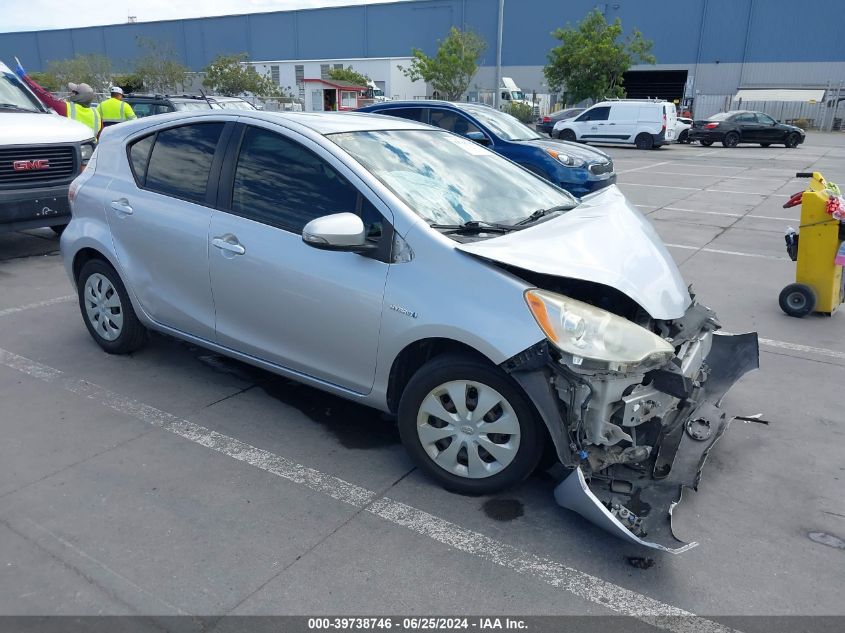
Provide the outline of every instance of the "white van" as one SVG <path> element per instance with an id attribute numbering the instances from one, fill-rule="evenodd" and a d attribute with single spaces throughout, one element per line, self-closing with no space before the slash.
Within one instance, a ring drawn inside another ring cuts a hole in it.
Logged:
<path id="1" fill-rule="evenodd" d="M 641 100 L 632 99 L 605 101 L 598 103 L 586 110 L 576 118 L 555 123 L 552 136 L 564 140 L 573 141 L 624 144 L 633 144 L 639 149 L 649 149 L 675 142 L 677 112 L 673 103 L 660 100 Z"/>
<path id="2" fill-rule="evenodd" d="M 4 64 L 0 61 L 0 233 L 49 226 L 58 234 L 70 220 L 68 197 L 69 185 L 85 166 L 94 152 L 96 141 L 90 128 L 78 122 L 58 115 L 44 106 L 22 81 Z"/>

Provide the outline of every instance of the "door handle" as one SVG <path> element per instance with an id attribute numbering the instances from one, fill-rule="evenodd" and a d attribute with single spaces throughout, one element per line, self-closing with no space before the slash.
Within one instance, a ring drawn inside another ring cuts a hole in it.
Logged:
<path id="1" fill-rule="evenodd" d="M 220 249 L 237 255 L 241 255 L 245 254 L 245 248 L 238 242 L 236 237 L 232 235 L 226 235 L 224 236 L 212 238 L 212 245 Z"/>
<path id="2" fill-rule="evenodd" d="M 609 125 L 616 125 L 616 123 L 612 123 L 614 122 L 607 124 Z"/>
<path id="3" fill-rule="evenodd" d="M 111 208 L 119 213 L 119 214 L 130 215 L 134 213 L 133 209 L 126 198 L 122 198 L 117 200 L 113 200 L 110 204 Z"/>

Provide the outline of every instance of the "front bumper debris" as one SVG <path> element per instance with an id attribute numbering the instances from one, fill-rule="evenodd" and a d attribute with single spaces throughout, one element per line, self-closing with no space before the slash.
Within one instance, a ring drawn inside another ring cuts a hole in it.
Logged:
<path id="1" fill-rule="evenodd" d="M 715 332 L 713 336 L 711 349 L 703 362 L 709 374 L 696 398 L 682 400 L 674 420 L 662 428 L 648 459 L 634 464 L 615 464 L 586 476 L 580 464 L 555 488 L 554 495 L 558 504 L 578 513 L 596 525 L 617 536 L 636 544 L 673 553 L 679 553 L 695 547 L 697 543 L 685 543 L 676 537 L 672 530 L 672 514 L 682 497 L 684 488 L 697 489 L 703 466 L 711 449 L 726 431 L 731 421 L 719 406 L 723 397 L 735 382 L 745 374 L 759 366 L 757 333 L 730 335 Z"/>

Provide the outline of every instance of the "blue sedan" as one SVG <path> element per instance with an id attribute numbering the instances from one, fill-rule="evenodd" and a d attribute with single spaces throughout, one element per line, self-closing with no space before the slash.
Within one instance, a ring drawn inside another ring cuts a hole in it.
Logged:
<path id="1" fill-rule="evenodd" d="M 616 179 L 612 161 L 608 155 L 598 149 L 565 141 L 544 138 L 512 116 L 481 104 L 434 101 L 392 101 L 363 107 L 358 111 L 394 116 L 430 124 L 459 134 L 486 146 L 507 158 L 579 197 L 615 183 Z"/>

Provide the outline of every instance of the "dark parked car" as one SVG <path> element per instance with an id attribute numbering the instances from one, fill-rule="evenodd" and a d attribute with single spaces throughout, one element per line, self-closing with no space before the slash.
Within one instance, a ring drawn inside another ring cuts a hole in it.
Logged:
<path id="1" fill-rule="evenodd" d="M 358 111 L 389 115 L 429 124 L 461 135 L 486 146 L 528 170 L 548 180 L 575 195 L 580 197 L 615 183 L 616 179 L 612 161 L 608 155 L 597 149 L 574 143 L 544 138 L 512 116 L 481 104 L 447 102 L 443 101 L 392 101 L 367 106 Z"/>
<path id="2" fill-rule="evenodd" d="M 554 112 L 547 116 L 542 117 L 536 124 L 535 126 L 538 132 L 548 134 L 549 136 L 553 136 L 553 129 L 556 122 L 576 117 L 586 109 L 584 108 L 570 108 Z"/>
<path id="3" fill-rule="evenodd" d="M 801 128 L 781 123 L 765 113 L 750 111 L 731 111 L 715 114 L 705 120 L 695 120 L 689 131 L 689 142 L 698 141 L 705 146 L 709 146 L 718 141 L 726 147 L 734 147 L 741 143 L 759 143 L 763 148 L 775 144 L 783 144 L 788 148 L 794 148 L 805 141 L 805 132 Z"/>
<path id="4" fill-rule="evenodd" d="M 177 111 L 196 110 L 205 110 L 212 109 L 211 103 L 202 96 L 188 95 L 180 95 L 140 94 L 130 93 L 125 95 L 124 101 L 131 106 L 137 117 L 143 117 Z"/>

